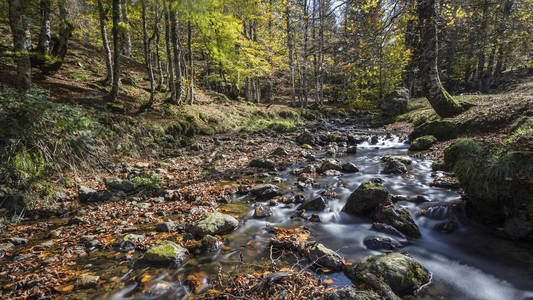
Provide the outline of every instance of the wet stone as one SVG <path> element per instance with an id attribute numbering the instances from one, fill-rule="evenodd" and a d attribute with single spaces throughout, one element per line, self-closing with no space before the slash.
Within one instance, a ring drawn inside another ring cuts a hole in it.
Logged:
<path id="1" fill-rule="evenodd" d="M 26 244 L 28 243 L 28 239 L 17 237 L 10 237 L 12 238 L 8 238 L 7 241 L 15 245 L 21 245 Z"/>
<path id="2" fill-rule="evenodd" d="M 265 184 L 261 185 L 258 185 L 253 187 L 250 191 L 250 193 L 254 196 L 255 196 L 258 201 L 265 201 L 281 195 L 281 194 L 278 187 L 274 185 L 270 184 Z"/>
<path id="3" fill-rule="evenodd" d="M 223 243 L 217 238 L 211 235 L 206 235 L 199 241 L 194 244 L 190 247 L 189 248 L 189 252 L 193 254 L 200 255 L 202 255 L 213 254 L 217 252 L 223 247 Z"/>
<path id="4" fill-rule="evenodd" d="M 394 250 L 402 247 L 401 243 L 393 239 L 387 237 L 373 236 L 369 236 L 365 238 L 363 242 L 365 246 L 369 249 L 374 250 Z"/>
<path id="5" fill-rule="evenodd" d="M 403 297 L 414 293 L 431 280 L 431 276 L 430 272 L 414 259 L 408 256 L 398 253 L 389 253 L 387 254 L 367 256 L 358 263 L 347 267 L 345 271 L 345 275 L 357 284 L 364 282 L 363 277 L 365 274 L 370 273 L 382 279 L 398 296 Z"/>
<path id="6" fill-rule="evenodd" d="M 263 205 L 257 205 L 254 210 L 254 218 L 263 218 L 268 217 L 272 215 L 272 210 L 270 207 Z"/>
<path id="7" fill-rule="evenodd" d="M 346 213 L 358 216 L 367 216 L 375 210 L 381 205 L 387 205 L 390 201 L 390 195 L 388 189 L 380 183 L 376 183 L 372 181 L 367 181 L 369 182 L 362 183 L 349 197 L 343 209 Z"/>
<path id="8" fill-rule="evenodd" d="M 326 292 L 324 295 L 324 300 L 381 300 L 382 298 L 381 296 L 372 291 L 368 290 L 360 291 L 362 290 L 356 290 L 350 287 L 345 287 L 332 292 Z"/>
<path id="9" fill-rule="evenodd" d="M 353 163 L 344 163 L 342 166 L 343 173 L 344 172 L 351 173 L 358 172 L 359 170 L 359 168 Z"/>
<path id="10" fill-rule="evenodd" d="M 451 233 L 458 229 L 459 225 L 457 222 L 453 221 L 446 221 L 448 222 L 443 222 L 435 225 L 433 228 L 435 230 L 444 233 Z"/>
<path id="11" fill-rule="evenodd" d="M 170 232 L 174 230 L 175 226 L 174 222 L 170 221 L 166 221 L 168 222 L 159 223 L 156 227 L 156 230 L 159 232 Z"/>
<path id="12" fill-rule="evenodd" d="M 310 248 L 308 254 L 308 259 L 313 263 L 315 267 L 324 268 L 334 271 L 339 271 L 343 269 L 344 264 L 344 260 L 339 254 L 320 243 L 318 243 Z"/>
<path id="13" fill-rule="evenodd" d="M 373 223 L 371 227 L 371 231 L 372 230 L 399 237 L 403 239 L 406 239 L 406 236 L 402 233 L 392 226 L 386 224 L 380 223 Z"/>
<path id="14" fill-rule="evenodd" d="M 409 237 L 417 238 L 421 236 L 421 234 L 418 227 L 414 221 L 411 217 L 408 211 L 403 208 L 399 208 L 392 206 L 381 209 L 372 219 L 376 222 L 387 224 L 392 226 L 404 234 Z"/>
<path id="15" fill-rule="evenodd" d="M 304 203 L 297 209 L 300 209 L 314 211 L 322 211 L 326 209 L 327 205 L 326 200 L 322 197 L 318 197 L 314 199 Z"/>
<path id="16" fill-rule="evenodd" d="M 15 247 L 14 244 L 13 244 L 9 242 L 4 242 L 6 243 L 0 243 L 0 252 L 6 252 L 11 250 Z"/>
<path id="17" fill-rule="evenodd" d="M 97 287 L 100 277 L 98 276 L 86 275 L 84 275 L 80 277 L 77 282 L 77 286 L 81 288 L 93 288 Z"/>

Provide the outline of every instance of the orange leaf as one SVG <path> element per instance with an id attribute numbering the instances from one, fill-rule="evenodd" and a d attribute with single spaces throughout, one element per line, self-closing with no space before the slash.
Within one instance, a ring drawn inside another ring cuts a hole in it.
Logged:
<path id="1" fill-rule="evenodd" d="M 54 291 L 55 290 L 58 292 L 69 292 L 73 290 L 74 286 L 73 284 L 66 284 L 68 285 L 63 285 L 54 287 Z"/>
<path id="2" fill-rule="evenodd" d="M 145 283 L 151 280 L 152 278 L 152 276 L 148 274 L 144 274 L 141 279 L 141 283 Z"/>

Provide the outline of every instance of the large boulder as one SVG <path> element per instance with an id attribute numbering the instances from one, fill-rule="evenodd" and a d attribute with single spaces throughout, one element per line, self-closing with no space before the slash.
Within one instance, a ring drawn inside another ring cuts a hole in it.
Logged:
<path id="1" fill-rule="evenodd" d="M 111 191 L 122 191 L 126 193 L 130 193 L 130 192 L 134 191 L 135 187 L 133 183 L 129 180 L 125 180 L 113 177 L 108 177 L 104 178 L 104 185 L 105 183 L 107 189 Z"/>
<path id="2" fill-rule="evenodd" d="M 254 159 L 250 161 L 249 165 L 250 167 L 266 169 L 273 170 L 277 167 L 276 166 L 275 162 L 272 161 L 267 159 Z"/>
<path id="3" fill-rule="evenodd" d="M 296 142 L 301 145 L 305 145 L 305 144 L 309 145 L 313 145 L 315 142 L 315 137 L 308 131 L 304 131 L 304 132 L 297 136 L 296 138 Z"/>
<path id="4" fill-rule="evenodd" d="M 387 188 L 381 184 L 373 181 L 369 181 L 360 185 L 349 197 L 343 209 L 347 213 L 358 216 L 367 216 L 377 209 L 379 207 L 390 203 L 390 194 Z"/>
<path id="5" fill-rule="evenodd" d="M 211 235 L 206 235 L 199 241 L 189 247 L 189 251 L 191 254 L 204 255 L 217 253 L 223 246 L 223 243 L 217 238 Z"/>
<path id="6" fill-rule="evenodd" d="M 402 244 L 396 240 L 387 237 L 373 236 L 367 236 L 363 241 L 364 245 L 369 249 L 376 250 L 394 250 L 402 247 Z"/>
<path id="7" fill-rule="evenodd" d="M 239 223 L 237 219 L 232 216 L 221 213 L 215 212 L 213 213 L 208 213 L 203 219 L 196 223 L 188 225 L 188 229 L 191 234 L 198 237 L 202 237 L 206 235 L 221 235 L 233 232 L 237 228 Z"/>
<path id="8" fill-rule="evenodd" d="M 418 227 L 406 209 L 398 207 L 395 207 L 391 205 L 391 206 L 384 207 L 381 209 L 374 215 L 373 220 L 376 222 L 383 223 L 391 226 L 395 228 L 402 233 L 409 237 L 417 238 L 421 236 L 421 234 Z"/>
<path id="9" fill-rule="evenodd" d="M 429 121 L 414 128 L 414 129 L 409 136 L 409 140 L 414 140 L 419 137 L 431 135 L 438 139 L 439 141 L 443 141 L 455 138 L 459 133 L 459 127 L 456 121 L 449 119 L 438 119 L 440 120 Z"/>
<path id="10" fill-rule="evenodd" d="M 383 100 L 380 105 L 380 107 L 384 114 L 388 116 L 394 116 L 406 113 L 408 111 L 409 93 L 408 89 L 404 88 L 400 88 L 388 94 Z"/>
<path id="11" fill-rule="evenodd" d="M 402 297 L 414 293 L 422 287 L 430 282 L 431 276 L 430 272 L 414 259 L 408 256 L 398 253 L 389 253 L 387 254 L 367 256 L 358 263 L 345 269 L 345 275 L 357 284 L 364 282 L 363 275 L 370 273 L 383 280 L 396 294 Z"/>
<path id="12" fill-rule="evenodd" d="M 170 241 L 164 241 L 152 247 L 143 255 L 142 260 L 144 263 L 156 265 L 165 265 L 170 264 L 181 265 L 187 258 L 187 250 L 174 242 Z"/>
<path id="13" fill-rule="evenodd" d="M 350 287 L 345 287 L 332 292 L 328 292 L 324 294 L 324 300 L 381 300 L 382 298 L 381 296 L 370 290 L 356 290 Z"/>
<path id="14" fill-rule="evenodd" d="M 344 260 L 339 254 L 320 243 L 319 243 L 310 248 L 307 256 L 309 260 L 313 263 L 315 267 L 324 268 L 328 269 L 332 271 L 339 271 L 343 269 L 344 264 Z"/>
<path id="15" fill-rule="evenodd" d="M 409 150 L 416 151 L 428 150 L 436 141 L 437 143 L 437 138 L 432 135 L 425 135 L 427 136 L 422 136 L 417 138 L 411 142 Z"/>

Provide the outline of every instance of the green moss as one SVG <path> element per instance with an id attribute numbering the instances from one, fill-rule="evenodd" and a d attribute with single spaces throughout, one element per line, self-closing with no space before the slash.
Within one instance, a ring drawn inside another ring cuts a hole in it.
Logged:
<path id="1" fill-rule="evenodd" d="M 413 140 L 410 146 L 410 150 L 426 150 L 430 148 L 436 141 L 437 143 L 437 138 L 431 135 L 425 135 L 427 136 L 422 136 L 417 138 Z"/>
<path id="2" fill-rule="evenodd" d="M 169 241 L 164 241 L 152 247 L 147 251 L 143 257 L 143 261 L 147 263 L 156 264 L 179 263 L 183 262 L 186 257 L 186 250 L 177 244 L 173 242 Z"/>
<path id="3" fill-rule="evenodd" d="M 366 190 L 371 189 L 378 189 L 385 188 L 382 184 L 373 182 L 371 181 L 369 181 L 362 184 L 361 183 L 361 187 Z"/>

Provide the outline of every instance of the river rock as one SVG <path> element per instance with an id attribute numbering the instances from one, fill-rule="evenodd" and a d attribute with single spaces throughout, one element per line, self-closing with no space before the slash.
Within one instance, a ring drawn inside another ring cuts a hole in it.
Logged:
<path id="1" fill-rule="evenodd" d="M 118 251 L 123 252 L 127 252 L 133 250 L 142 242 L 147 238 L 143 235 L 135 234 L 128 234 L 120 238 L 119 238 L 113 243 L 113 247 L 115 247 Z"/>
<path id="2" fill-rule="evenodd" d="M 254 218 L 263 218 L 268 217 L 272 215 L 272 210 L 270 207 L 263 205 L 257 205 L 254 210 Z"/>
<path id="3" fill-rule="evenodd" d="M 208 234 L 211 235 L 221 235 L 229 233 L 233 231 L 237 228 L 239 223 L 237 219 L 230 215 L 225 214 L 217 212 L 209 213 L 202 219 L 198 222 L 194 224 L 189 224 L 188 227 L 189 232 L 195 236 L 202 237 Z"/>
<path id="4" fill-rule="evenodd" d="M 342 170 L 342 166 L 340 162 L 334 159 L 327 159 L 323 161 L 319 169 L 319 171 L 323 173 L 329 170 L 333 170 L 340 171 Z"/>
<path id="5" fill-rule="evenodd" d="M 271 155 L 276 156 L 287 156 L 288 154 L 287 150 L 285 150 L 285 149 L 281 147 L 276 147 L 278 148 L 274 149 L 272 153 L 271 154 Z"/>
<path id="6" fill-rule="evenodd" d="M 253 187 L 250 191 L 250 193 L 254 196 L 255 196 L 258 201 L 265 201 L 281 195 L 281 194 L 278 187 L 272 184 L 263 184 L 261 185 L 257 185 Z"/>
<path id="7" fill-rule="evenodd" d="M 529 222 L 521 218 L 517 217 L 513 217 L 505 221 L 503 229 L 505 234 L 512 239 L 522 239 L 527 237 L 533 234 L 533 225 Z"/>
<path id="8" fill-rule="evenodd" d="M 393 235 L 401 238 L 402 239 L 406 239 L 406 236 L 395 228 L 389 225 L 381 223 L 373 223 L 371 227 L 371 230 L 384 233 L 391 235 Z"/>
<path id="9" fill-rule="evenodd" d="M 374 216 L 373 219 L 376 222 L 387 224 L 392 226 L 404 234 L 409 237 L 417 238 L 421 236 L 419 229 L 407 210 L 403 208 L 399 208 L 392 206 L 387 206 L 378 211 Z"/>
<path id="10" fill-rule="evenodd" d="M 158 265 L 172 264 L 181 265 L 187 258 L 187 250 L 174 242 L 170 241 L 164 241 L 152 247 L 142 256 L 142 261 L 149 264 Z"/>
<path id="11" fill-rule="evenodd" d="M 381 205 L 385 205 L 390 203 L 390 195 L 388 189 L 380 183 L 376 183 L 372 181 L 368 181 L 360 185 L 349 197 L 343 209 L 346 213 L 358 216 L 367 216 L 375 210 Z"/>
<path id="12" fill-rule="evenodd" d="M 403 87 L 393 91 L 386 95 L 380 105 L 380 107 L 384 114 L 388 116 L 395 116 L 406 113 L 408 110 L 409 94 L 409 90 Z"/>
<path id="13" fill-rule="evenodd" d="M 450 221 L 444 222 L 437 224 L 433 227 L 434 230 L 445 233 L 451 233 L 458 229 L 459 225 L 458 223 L 452 220 Z"/>
<path id="14" fill-rule="evenodd" d="M 301 145 L 305 145 L 305 144 L 309 145 L 313 145 L 315 140 L 314 136 L 308 131 L 304 131 L 304 132 L 297 136 L 296 138 L 296 142 Z"/>
<path id="15" fill-rule="evenodd" d="M 344 260 L 339 254 L 320 243 L 318 243 L 310 248 L 307 256 L 310 261 L 317 267 L 329 269 L 333 271 L 341 271 L 344 265 Z"/>
<path id="16" fill-rule="evenodd" d="M 8 242 L 4 242 L 6 243 L 0 243 L 0 252 L 6 252 L 11 250 L 15 247 L 12 243 Z"/>
<path id="17" fill-rule="evenodd" d="M 370 273 L 383 280 L 395 293 L 401 297 L 412 294 L 431 281 L 431 273 L 414 259 L 408 256 L 398 253 L 387 253 L 389 254 L 374 255 L 368 256 L 364 258 L 357 264 L 350 266 L 345 269 L 345 275 L 357 284 L 362 283 L 364 274 Z"/>
<path id="18" fill-rule="evenodd" d="M 98 276 L 86 275 L 82 275 L 78 280 L 76 283 L 76 285 L 80 288 L 93 288 L 97 287 L 100 277 Z"/>
<path id="19" fill-rule="evenodd" d="M 342 165 L 342 168 L 343 172 L 351 173 L 358 172 L 359 170 L 359 168 L 353 163 L 347 162 Z"/>
<path id="20" fill-rule="evenodd" d="M 350 287 L 345 287 L 332 292 L 326 292 L 324 295 L 324 300 L 381 300 L 382 298 L 381 296 L 370 290 L 356 290 Z"/>
<path id="21" fill-rule="evenodd" d="M 111 191 L 122 191 L 126 193 L 130 193 L 130 192 L 134 191 L 135 187 L 134 185 L 131 181 L 127 180 L 123 180 L 118 178 L 112 177 L 107 177 L 103 179 L 107 189 Z"/>
<path id="22" fill-rule="evenodd" d="M 267 159 L 253 159 L 249 164 L 250 167 L 267 169 L 272 170 L 276 168 L 276 164 L 272 161 Z"/>
<path id="23" fill-rule="evenodd" d="M 336 170 L 328 170 L 322 173 L 325 176 L 339 176 L 343 174 L 340 171 Z"/>
<path id="24" fill-rule="evenodd" d="M 387 174 L 402 174 L 407 172 L 407 168 L 405 164 L 398 158 L 389 156 L 386 156 L 381 159 L 384 163 L 384 168 L 382 172 L 382 173 Z"/>
<path id="25" fill-rule="evenodd" d="M 199 241 L 194 244 L 190 247 L 189 248 L 189 252 L 193 254 L 200 255 L 202 255 L 213 254 L 217 252 L 222 248 L 223 244 L 219 239 L 211 235 L 206 235 Z"/>
<path id="26" fill-rule="evenodd" d="M 11 237 L 7 239 L 7 241 L 15 245 L 21 245 L 26 244 L 28 243 L 28 239 L 17 237 Z"/>
<path id="27" fill-rule="evenodd" d="M 387 237 L 373 236 L 366 236 L 363 242 L 365 246 L 369 249 L 374 250 L 394 250 L 402 247 L 401 243 L 393 239 Z"/>
<path id="28" fill-rule="evenodd" d="M 324 198 L 322 197 L 318 197 L 314 199 L 306 202 L 302 204 L 299 208 L 300 209 L 308 210 L 313 211 L 322 211 L 326 209 L 327 205 L 327 204 Z"/>
<path id="29" fill-rule="evenodd" d="M 78 198 L 80 202 L 91 202 L 106 201 L 110 200 L 113 196 L 114 195 L 110 191 L 104 190 L 97 191 L 88 187 L 82 186 L 78 189 Z"/>
<path id="30" fill-rule="evenodd" d="M 166 221 L 168 222 L 164 222 L 160 223 L 156 226 L 156 230 L 159 232 L 170 232 L 174 230 L 176 226 L 174 222 L 170 221 Z"/>
<path id="31" fill-rule="evenodd" d="M 349 154 L 353 154 L 357 153 L 357 146 L 350 146 L 346 149 L 346 153 Z"/>
<path id="32" fill-rule="evenodd" d="M 426 135 L 428 136 L 423 136 L 419 137 L 412 141 L 409 150 L 413 151 L 417 151 L 428 150 L 433 144 L 437 142 L 437 138 L 431 135 Z"/>

